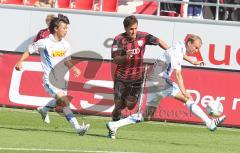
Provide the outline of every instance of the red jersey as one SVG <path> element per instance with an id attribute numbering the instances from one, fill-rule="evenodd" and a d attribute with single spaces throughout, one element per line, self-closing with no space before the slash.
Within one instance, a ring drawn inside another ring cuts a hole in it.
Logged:
<path id="1" fill-rule="evenodd" d="M 48 28 L 44 29 L 43 29 L 39 31 L 37 35 L 34 39 L 34 42 L 39 41 L 37 40 L 42 39 L 48 37 L 50 34 L 50 32 Z"/>
<path id="2" fill-rule="evenodd" d="M 112 58 L 113 58 L 120 55 L 126 55 L 127 52 L 131 53 L 130 54 L 130 58 L 125 64 L 121 65 L 117 65 L 117 68 L 115 72 L 115 77 L 116 79 L 125 80 L 138 80 L 142 78 L 144 70 L 143 67 L 143 58 L 145 50 L 145 46 L 148 45 L 158 45 L 160 40 L 156 37 L 152 35 L 145 32 L 142 32 L 138 31 L 137 34 L 136 39 L 133 40 L 129 38 L 126 34 L 127 33 L 122 33 L 115 37 L 114 41 L 113 42 L 111 50 Z"/>

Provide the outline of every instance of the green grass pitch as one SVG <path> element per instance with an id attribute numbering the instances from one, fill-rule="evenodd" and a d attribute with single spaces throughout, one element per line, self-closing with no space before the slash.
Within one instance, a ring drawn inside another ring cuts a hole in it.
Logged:
<path id="1" fill-rule="evenodd" d="M 111 119 L 107 117 L 89 116 L 80 117 L 78 114 L 77 118 L 81 124 L 81 122 L 90 123 L 91 127 L 88 133 L 84 136 L 78 136 L 68 122 L 61 116 L 56 113 L 52 112 L 50 114 L 51 123 L 48 125 L 43 123 L 39 114 L 35 111 L 18 109 L 0 108 L 0 153 L 72 153 L 121 153 L 125 152 L 132 153 L 240 153 L 240 129 L 226 128 L 218 128 L 218 130 L 214 132 L 210 132 L 202 125 L 196 125 L 156 122 L 150 122 L 140 123 L 119 129 L 116 140 L 112 140 L 106 137 L 108 131 L 107 130 L 105 124 Z"/>

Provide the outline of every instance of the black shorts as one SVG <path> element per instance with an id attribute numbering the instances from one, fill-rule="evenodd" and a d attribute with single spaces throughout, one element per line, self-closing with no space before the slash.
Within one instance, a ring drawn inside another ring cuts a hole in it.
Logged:
<path id="1" fill-rule="evenodd" d="M 116 79 L 115 81 L 114 79 L 114 99 L 117 100 L 129 100 L 126 98 L 130 96 L 133 97 L 135 102 L 137 101 L 141 91 L 142 80 L 126 81 Z"/>

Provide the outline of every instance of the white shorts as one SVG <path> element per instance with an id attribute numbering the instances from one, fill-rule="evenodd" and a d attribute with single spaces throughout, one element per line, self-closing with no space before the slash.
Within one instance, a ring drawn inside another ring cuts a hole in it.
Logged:
<path id="1" fill-rule="evenodd" d="M 180 92 L 180 90 L 178 86 L 175 82 L 171 82 L 171 81 L 167 79 L 163 79 L 159 82 L 151 82 L 153 81 L 147 82 L 148 86 L 148 89 L 150 89 L 147 94 L 147 100 L 146 104 L 147 106 L 158 107 L 159 102 L 162 98 L 167 97 L 169 96 L 174 97 Z"/>
<path id="2" fill-rule="evenodd" d="M 48 82 L 44 82 L 43 85 L 45 89 L 51 96 L 55 98 L 58 93 L 61 93 L 63 95 L 67 95 L 67 84 L 65 87 L 61 86 L 61 88 L 56 87 L 52 85 Z"/>

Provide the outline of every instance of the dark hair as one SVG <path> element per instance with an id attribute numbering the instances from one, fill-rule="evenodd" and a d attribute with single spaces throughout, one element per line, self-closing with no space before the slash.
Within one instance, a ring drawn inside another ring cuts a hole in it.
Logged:
<path id="1" fill-rule="evenodd" d="M 68 17 L 61 14 L 58 14 L 58 17 L 54 17 L 51 21 L 50 23 L 49 30 L 51 34 L 54 34 L 54 31 L 55 27 L 58 27 L 61 21 L 62 22 L 68 24 L 70 24 Z"/>
<path id="2" fill-rule="evenodd" d="M 126 28 L 133 25 L 133 24 L 138 23 L 138 22 L 137 18 L 133 15 L 129 16 L 128 16 L 124 19 L 123 24 L 125 29 Z"/>

